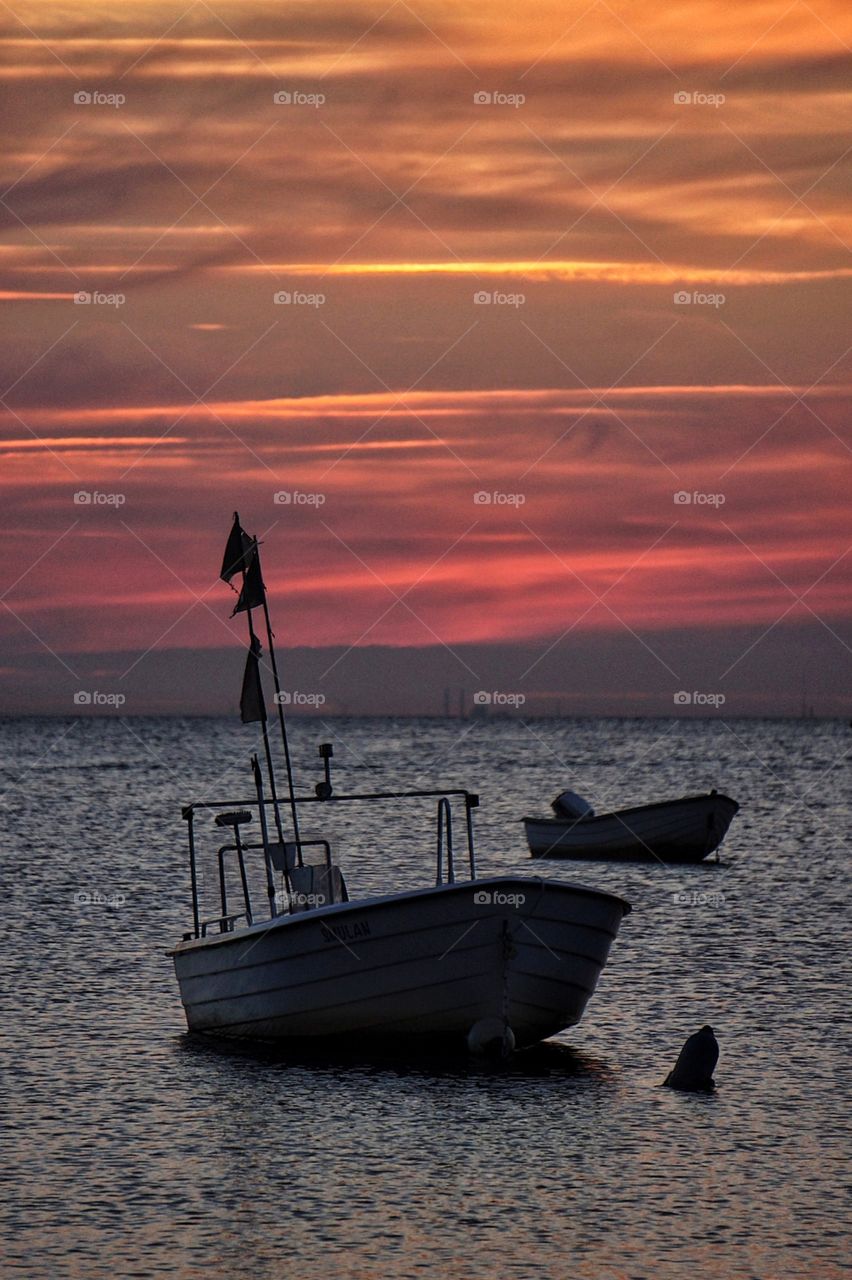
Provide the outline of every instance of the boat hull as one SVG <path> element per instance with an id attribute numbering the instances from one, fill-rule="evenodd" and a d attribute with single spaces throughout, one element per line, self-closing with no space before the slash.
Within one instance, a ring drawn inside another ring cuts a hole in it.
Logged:
<path id="1" fill-rule="evenodd" d="M 717 849 L 739 807 L 737 802 L 718 792 L 636 807 L 585 819 L 523 819 L 532 857 L 554 859 L 603 859 L 675 862 L 699 862 Z"/>
<path id="2" fill-rule="evenodd" d="M 474 1029 L 499 1025 L 517 1047 L 527 1046 L 579 1022 L 630 904 L 613 895 L 537 877 L 501 877 L 338 905 L 284 917 L 234 933 L 184 941 L 172 953 L 189 1029 L 215 1035 L 278 1041 L 346 1040 L 355 1045 L 416 1039 L 463 1047 Z"/>

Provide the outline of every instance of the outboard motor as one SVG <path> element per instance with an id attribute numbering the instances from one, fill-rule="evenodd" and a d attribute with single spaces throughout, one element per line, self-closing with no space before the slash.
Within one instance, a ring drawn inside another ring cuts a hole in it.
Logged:
<path id="1" fill-rule="evenodd" d="M 594 808 L 583 798 L 571 790 L 566 790 L 557 795 L 550 806 L 557 817 L 579 821 L 596 816 Z"/>

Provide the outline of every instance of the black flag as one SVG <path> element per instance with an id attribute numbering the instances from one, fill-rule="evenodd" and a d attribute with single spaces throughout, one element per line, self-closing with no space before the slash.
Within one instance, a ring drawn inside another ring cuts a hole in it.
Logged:
<path id="1" fill-rule="evenodd" d="M 239 595 L 238 601 L 232 613 L 232 617 L 238 613 L 257 607 L 261 607 L 264 602 L 264 586 L 262 580 L 256 542 L 251 542 L 249 551 L 246 556 L 246 564 L 242 588 Z"/>
<path id="2" fill-rule="evenodd" d="M 235 511 L 233 524 L 227 542 L 219 578 L 230 584 L 231 580 L 237 573 L 244 572 L 248 566 L 249 554 L 252 549 L 252 543 L 240 525 L 238 513 Z"/>
<path id="3" fill-rule="evenodd" d="M 256 636 L 252 636 L 250 649 L 247 656 L 240 701 L 241 721 L 245 723 L 261 721 L 266 722 L 267 716 L 262 687 L 258 660 L 261 650 L 260 642 Z"/>

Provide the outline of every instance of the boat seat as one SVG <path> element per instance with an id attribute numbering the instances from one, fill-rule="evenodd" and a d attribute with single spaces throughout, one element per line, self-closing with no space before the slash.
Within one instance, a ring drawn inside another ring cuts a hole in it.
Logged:
<path id="1" fill-rule="evenodd" d="M 334 864 L 328 866 L 324 863 L 320 865 L 308 865 L 290 868 L 288 874 L 291 890 L 291 906 L 293 912 L 305 911 L 350 900 L 341 868 Z"/>
<path id="2" fill-rule="evenodd" d="M 274 841 L 268 844 L 269 859 L 274 869 L 287 875 L 292 895 L 292 911 L 310 910 L 316 907 L 349 901 L 348 890 L 340 867 L 335 864 L 328 865 L 324 859 L 318 864 L 298 865 L 298 847 L 295 842 Z M 312 856 L 303 844 L 303 858 Z"/>
<path id="3" fill-rule="evenodd" d="M 270 861 L 274 869 L 280 872 L 288 871 L 297 865 L 297 847 L 293 842 L 271 841 L 267 845 Z"/>

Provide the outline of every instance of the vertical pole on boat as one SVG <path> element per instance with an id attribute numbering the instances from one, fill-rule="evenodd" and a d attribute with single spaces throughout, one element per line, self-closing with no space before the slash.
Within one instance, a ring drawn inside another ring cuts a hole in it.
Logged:
<path id="1" fill-rule="evenodd" d="M 295 795 L 292 766 L 278 672 L 273 640 L 273 634 L 265 588 L 261 596 L 267 635 L 268 649 L 272 671 L 278 717 L 281 731 L 294 836 L 298 864 L 302 866 L 302 857 L 297 806 Z M 254 552 L 260 572 L 259 544 L 256 535 L 253 539 Z"/>
<path id="2" fill-rule="evenodd" d="M 465 808 L 467 839 L 471 880 L 476 880 L 476 864 L 474 840 L 472 810 L 479 805 L 479 795 L 465 792 Z"/>
<path id="3" fill-rule="evenodd" d="M 270 855 L 261 770 L 259 764 L 257 755 L 253 754 L 251 758 L 251 765 L 256 788 L 260 824 L 266 874 L 267 888 L 270 910 L 270 917 L 275 918 L 278 914 L 275 883 Z"/>
<path id="4" fill-rule="evenodd" d="M 182 810 L 182 814 L 188 825 L 189 862 L 190 870 L 194 935 L 197 939 L 200 935 L 198 891 L 195 841 L 194 836 L 194 812 L 191 805 L 186 807 Z"/>
<path id="5" fill-rule="evenodd" d="M 250 645 L 240 702 L 241 717 L 244 723 L 260 721 L 270 784 L 271 797 L 278 837 L 283 845 L 284 839 L 268 733 L 266 711 L 258 662 L 260 644 L 253 627 L 252 609 L 266 600 L 257 555 L 257 540 L 251 540 L 242 528 L 238 514 L 235 510 L 231 530 L 226 545 L 220 578 L 230 585 L 236 573 L 241 573 L 242 589 L 231 617 L 240 612 L 246 612 Z"/>
<path id="6" fill-rule="evenodd" d="M 276 785 L 265 710 L 261 721 L 262 735 L 265 755 L 270 784 L 270 792 L 278 837 L 280 842 L 284 843 L 284 836 Z M 259 648 L 259 641 L 254 631 L 251 608 L 246 609 L 250 643 L 251 648 Z"/>

